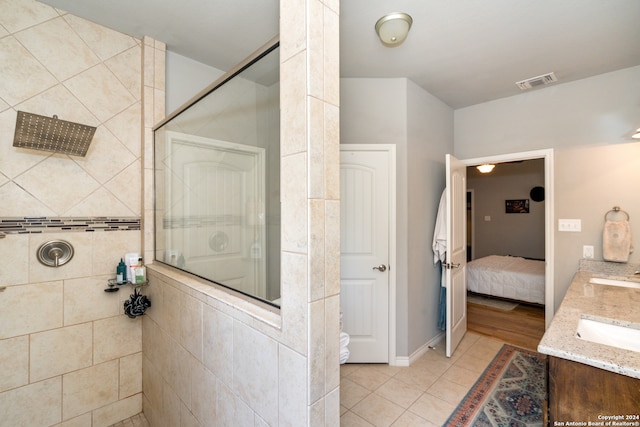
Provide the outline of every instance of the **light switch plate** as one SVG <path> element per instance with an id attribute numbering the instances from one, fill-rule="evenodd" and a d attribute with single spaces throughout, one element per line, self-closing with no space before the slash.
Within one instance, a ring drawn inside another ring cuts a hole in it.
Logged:
<path id="1" fill-rule="evenodd" d="M 581 219 L 558 219 L 558 231 L 571 232 L 581 232 Z"/>

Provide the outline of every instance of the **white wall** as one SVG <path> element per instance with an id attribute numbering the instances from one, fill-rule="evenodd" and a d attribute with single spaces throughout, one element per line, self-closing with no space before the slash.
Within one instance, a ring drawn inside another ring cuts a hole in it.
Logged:
<path id="1" fill-rule="evenodd" d="M 191 59 L 169 51 L 166 51 L 166 111 L 168 115 L 176 110 L 225 73 L 226 72 Z"/>
<path id="2" fill-rule="evenodd" d="M 449 107 L 407 79 L 343 78 L 341 82 L 341 143 L 378 144 L 396 144 L 397 155 L 396 234 L 397 241 L 396 292 L 397 303 L 396 352 L 398 357 L 408 357 L 438 334 L 437 325 L 437 313 L 439 272 L 433 265 L 431 247 L 434 223 L 441 192 L 444 187 L 444 155 L 452 150 L 453 132 L 453 112 Z"/>
<path id="3" fill-rule="evenodd" d="M 577 218 L 582 220 L 582 233 L 555 232 L 555 306 L 560 304 L 582 255 L 582 244 L 596 245 L 596 259 L 601 258 L 601 235 L 605 212 L 617 204 L 630 213 L 632 226 L 640 214 L 640 203 L 635 184 L 640 178 L 638 143 L 633 143 L 630 135 L 640 124 L 640 67 L 633 67 L 581 80 L 547 87 L 519 95 L 469 107 L 455 111 L 455 155 L 461 159 L 549 148 L 555 148 L 555 224 L 559 218 Z M 640 253 L 633 253 L 630 261 L 639 262 Z M 633 246 L 640 247 L 640 239 L 637 232 Z"/>

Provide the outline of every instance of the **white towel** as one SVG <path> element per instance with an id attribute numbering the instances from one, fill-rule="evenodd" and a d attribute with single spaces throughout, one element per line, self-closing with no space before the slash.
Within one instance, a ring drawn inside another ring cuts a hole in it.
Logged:
<path id="1" fill-rule="evenodd" d="M 628 221 L 611 221 L 607 220 L 604 225 L 603 234 L 603 258 L 605 261 L 622 262 L 627 262 L 632 251 L 631 240 L 631 229 Z"/>

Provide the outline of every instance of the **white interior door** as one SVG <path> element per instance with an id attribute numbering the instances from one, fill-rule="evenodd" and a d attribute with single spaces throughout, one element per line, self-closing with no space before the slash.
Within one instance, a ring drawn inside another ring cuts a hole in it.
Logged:
<path id="1" fill-rule="evenodd" d="M 466 290 L 466 165 L 454 157 L 448 154 L 446 158 L 446 180 L 447 244 L 447 251 L 445 267 L 446 299 L 446 356 L 450 357 L 462 339 L 467 329 Z"/>
<path id="2" fill-rule="evenodd" d="M 368 151 L 341 149 L 341 173 L 340 177 L 341 205 L 341 302 L 343 330 L 350 335 L 348 363 L 389 363 L 389 357 L 389 200 L 389 153 L 385 151 Z"/>

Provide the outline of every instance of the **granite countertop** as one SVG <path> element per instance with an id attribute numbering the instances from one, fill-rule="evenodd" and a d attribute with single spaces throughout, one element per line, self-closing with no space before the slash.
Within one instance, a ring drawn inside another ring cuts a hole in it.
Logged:
<path id="1" fill-rule="evenodd" d="M 640 289 L 589 283 L 591 277 L 632 280 L 640 282 L 640 277 L 633 272 L 640 270 L 640 265 L 620 264 L 593 261 L 589 262 L 581 262 L 580 269 L 574 276 L 573 280 L 556 314 L 538 346 L 538 352 L 570 360 L 640 379 L 640 352 L 616 348 L 580 339 L 575 335 L 580 317 L 589 318 L 640 329 Z"/>

